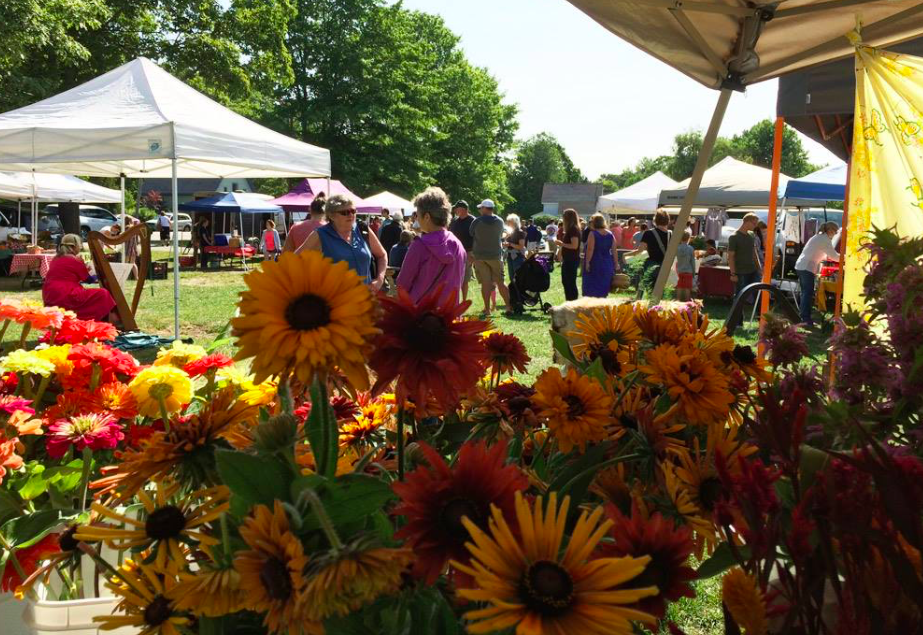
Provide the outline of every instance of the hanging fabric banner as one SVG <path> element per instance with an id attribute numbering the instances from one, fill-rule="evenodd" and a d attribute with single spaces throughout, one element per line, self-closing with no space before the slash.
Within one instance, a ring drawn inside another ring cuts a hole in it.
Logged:
<path id="1" fill-rule="evenodd" d="M 843 303 L 858 310 L 864 306 L 862 294 L 868 252 L 861 249 L 871 229 L 896 227 L 897 233 L 904 237 L 923 236 L 923 58 L 893 53 L 863 46 L 858 43 L 856 53 L 856 73 L 857 85 L 848 213 L 847 242 L 845 255 Z"/>

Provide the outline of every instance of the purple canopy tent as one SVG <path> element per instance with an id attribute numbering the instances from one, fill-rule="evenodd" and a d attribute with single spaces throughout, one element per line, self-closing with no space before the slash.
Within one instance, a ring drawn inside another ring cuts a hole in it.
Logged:
<path id="1" fill-rule="evenodd" d="M 337 194 L 343 194 L 353 199 L 357 206 L 357 211 L 367 213 L 363 206 L 362 198 L 353 193 L 339 180 L 316 178 L 306 178 L 287 193 L 269 202 L 280 206 L 287 212 L 310 212 L 310 205 L 318 193 L 324 192 L 328 197 Z"/>

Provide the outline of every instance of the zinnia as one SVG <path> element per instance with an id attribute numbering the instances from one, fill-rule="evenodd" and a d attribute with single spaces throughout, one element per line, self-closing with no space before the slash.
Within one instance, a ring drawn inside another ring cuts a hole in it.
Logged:
<path id="1" fill-rule="evenodd" d="M 188 364 L 203 358 L 208 354 L 202 346 L 191 344 L 187 344 L 179 340 L 174 340 L 170 348 L 161 348 L 158 352 L 157 357 L 153 364 L 155 366 L 171 365 L 178 369 L 182 369 Z"/>
<path id="2" fill-rule="evenodd" d="M 67 389 L 88 388 L 95 373 L 98 377 L 98 385 L 115 381 L 121 381 L 133 377 L 138 371 L 138 364 L 134 357 L 117 349 L 96 342 L 72 346 L 68 358 L 73 364 L 73 370 L 62 382 Z"/>
<path id="3" fill-rule="evenodd" d="M 52 344 L 80 344 L 92 341 L 111 341 L 117 337 L 118 331 L 112 324 L 88 320 L 81 320 L 74 317 L 68 317 L 63 320 L 61 325 L 54 333 L 54 342 L 51 341 L 52 331 L 46 331 L 40 341 Z"/>
<path id="4" fill-rule="evenodd" d="M 21 349 L 17 349 L 0 359 L 0 366 L 5 371 L 36 375 L 43 377 L 50 377 L 55 371 L 55 365 L 51 362 L 38 355 L 34 352 Z"/>
<path id="5" fill-rule="evenodd" d="M 88 447 L 92 450 L 110 450 L 115 448 L 124 437 L 121 426 L 111 415 L 100 413 L 90 413 L 77 415 L 64 419 L 59 420 L 49 426 L 46 437 L 46 446 L 49 457 L 57 459 L 64 456 L 71 445 L 79 452 Z"/>
<path id="6" fill-rule="evenodd" d="M 233 365 L 233 360 L 228 356 L 221 354 L 211 354 L 190 362 L 185 365 L 183 369 L 190 377 L 194 378 L 199 377 L 226 367 Z"/>
<path id="7" fill-rule="evenodd" d="M 129 386 L 138 403 L 139 413 L 144 416 L 155 417 L 161 415 L 161 403 L 168 413 L 177 412 L 192 400 L 192 383 L 188 375 L 183 371 L 172 366 L 152 366 L 141 371 L 131 382 Z"/>

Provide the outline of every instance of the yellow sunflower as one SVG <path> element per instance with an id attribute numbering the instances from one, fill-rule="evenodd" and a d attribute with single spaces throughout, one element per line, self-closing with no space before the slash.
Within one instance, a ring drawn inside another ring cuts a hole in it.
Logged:
<path id="1" fill-rule="evenodd" d="M 466 544 L 472 558 L 469 566 L 452 560 L 452 566 L 473 577 L 473 588 L 459 590 L 457 594 L 468 600 L 487 603 L 488 607 L 469 611 L 465 615 L 470 633 L 487 633 L 517 627 L 516 632 L 534 635 L 557 635 L 562 633 L 588 635 L 627 635 L 634 632 L 632 622 L 637 621 L 653 624 L 655 617 L 629 607 L 641 599 L 658 593 L 657 587 L 625 588 L 626 584 L 642 573 L 651 557 L 592 558 L 592 554 L 613 523 L 609 520 L 602 522 L 603 510 L 599 506 L 592 512 L 582 511 L 565 550 L 561 551 L 569 503 L 567 496 L 558 510 L 556 494 L 551 493 L 546 509 L 538 496 L 532 509 L 518 491 L 515 502 L 518 531 L 511 530 L 500 510 L 493 506 L 487 533 L 465 516 L 462 520 L 473 541 Z"/>
<path id="2" fill-rule="evenodd" d="M 217 544 L 218 540 L 208 533 L 206 525 L 220 517 L 229 507 L 229 491 L 227 487 L 220 486 L 195 492 L 176 502 L 172 501 L 179 489 L 179 485 L 158 483 L 154 499 L 141 489 L 136 495 L 145 508 L 146 517 L 142 520 L 118 513 L 94 501 L 91 508 L 96 516 L 114 521 L 123 526 L 107 525 L 80 525 L 74 535 L 77 541 L 105 541 L 117 549 L 142 548 L 151 547 L 155 552 L 154 564 L 160 569 L 166 568 L 167 562 L 180 563 L 186 561 L 180 544 L 190 539 L 207 546 Z"/>
<path id="3" fill-rule="evenodd" d="M 727 573 L 722 580 L 722 600 L 736 623 L 743 629 L 745 635 L 765 635 L 768 631 L 768 622 L 766 614 L 766 603 L 765 598 L 753 576 L 746 573 L 743 569 L 736 567 Z"/>
<path id="4" fill-rule="evenodd" d="M 240 387 L 243 392 L 240 396 L 240 400 L 252 406 L 270 405 L 276 398 L 278 390 L 277 382 L 270 380 L 264 381 L 258 384 L 248 380 L 240 384 Z"/>
<path id="5" fill-rule="evenodd" d="M 684 334 L 684 326 L 675 318 L 674 311 L 649 308 L 635 304 L 635 322 L 642 334 L 643 339 L 656 346 L 666 343 L 677 344 L 681 341 Z"/>
<path id="6" fill-rule="evenodd" d="M 129 386 L 138 403 L 140 415 L 155 417 L 162 415 L 161 409 L 165 409 L 167 414 L 176 412 L 190 402 L 192 397 L 192 382 L 188 375 L 182 370 L 169 366 L 153 366 L 144 369 L 133 378 Z"/>
<path id="7" fill-rule="evenodd" d="M 535 384 L 536 394 L 531 398 L 539 411 L 539 416 L 546 419 L 548 427 L 557 441 L 562 452 L 568 453 L 576 446 L 583 452 L 587 443 L 601 441 L 607 437 L 607 428 L 613 421 L 611 415 L 613 399 L 595 379 L 581 375 L 571 367 L 564 377 L 558 368 L 548 368 L 538 379 Z"/>
<path id="8" fill-rule="evenodd" d="M 309 571 L 309 579 L 303 596 L 309 619 L 320 621 L 332 616 L 345 616 L 380 597 L 396 592 L 401 585 L 402 575 L 414 558 L 413 552 L 407 548 L 360 547 L 347 547 L 341 552 L 312 561 Z"/>
<path id="9" fill-rule="evenodd" d="M 200 548 L 206 554 L 207 560 L 198 562 L 195 572 L 179 573 L 179 581 L 169 596 L 173 601 L 176 609 L 190 612 L 196 616 L 217 617 L 228 615 L 244 610 L 245 606 L 245 597 L 240 588 L 240 576 L 231 563 L 222 558 L 216 556 L 216 552 L 208 546 L 204 546 Z"/>
<path id="10" fill-rule="evenodd" d="M 641 340 L 641 331 L 635 320 L 635 310 L 631 302 L 615 306 L 608 306 L 596 308 L 588 313 L 579 314 L 575 320 L 575 329 L 567 334 L 569 338 L 576 340 L 572 347 L 577 358 L 586 359 L 594 349 L 609 349 L 616 353 L 620 348 L 626 348 Z"/>
<path id="11" fill-rule="evenodd" d="M 238 339 L 238 360 L 253 358 L 252 367 L 257 382 L 292 372 L 303 384 L 310 385 L 315 374 L 337 366 L 356 388 L 368 389 L 368 378 L 365 363 L 372 337 L 378 332 L 375 326 L 375 306 L 372 294 L 361 278 L 343 261 L 335 264 L 319 252 L 306 250 L 299 254 L 284 253 L 277 262 L 264 262 L 261 269 L 246 274 L 244 278 L 248 289 L 241 293 L 240 316 L 232 320 L 233 333 Z"/>
<path id="12" fill-rule="evenodd" d="M 380 428 L 389 420 L 389 409 L 387 404 L 373 402 L 362 407 L 359 415 L 353 420 L 340 425 L 339 443 L 341 447 L 347 447 L 353 449 L 358 454 L 363 448 L 367 448 L 379 433 Z"/>
<path id="13" fill-rule="evenodd" d="M 93 617 L 94 622 L 100 623 L 100 630 L 112 630 L 129 628 L 140 635 L 181 635 L 192 621 L 188 615 L 178 610 L 171 597 L 177 584 L 176 571 L 172 568 L 160 568 L 155 565 L 137 564 L 131 560 L 127 560 L 119 569 L 119 577 L 115 576 L 105 584 L 121 600 L 117 607 L 118 614 Z"/>
<path id="14" fill-rule="evenodd" d="M 688 423 L 702 425 L 726 420 L 733 398 L 728 389 L 728 378 L 718 371 L 705 355 L 669 344 L 665 344 L 645 352 L 646 364 L 640 367 L 649 384 L 662 387 L 669 395 L 673 403 L 671 411 L 678 414 Z"/>
<path id="15" fill-rule="evenodd" d="M 303 593 L 305 586 L 304 570 L 308 562 L 301 542 L 291 531 L 289 522 L 281 502 L 275 501 L 272 510 L 261 504 L 254 508 L 252 516 L 246 519 L 240 528 L 240 534 L 251 550 L 237 553 L 234 559 L 234 568 L 240 576 L 240 587 L 244 595 L 246 609 L 264 614 L 263 624 L 273 633 L 287 632 L 291 635 L 323 635 L 323 626 L 318 622 L 307 619 Z"/>
<path id="16" fill-rule="evenodd" d="M 178 369 L 182 369 L 189 363 L 205 357 L 208 353 L 204 347 L 197 345 L 185 343 L 179 340 L 174 340 L 170 348 L 161 348 L 158 352 L 157 357 L 153 364 L 155 366 L 172 366 Z"/>

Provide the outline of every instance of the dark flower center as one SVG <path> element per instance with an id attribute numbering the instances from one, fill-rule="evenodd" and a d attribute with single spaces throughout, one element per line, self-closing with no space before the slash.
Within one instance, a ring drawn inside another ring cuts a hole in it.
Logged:
<path id="1" fill-rule="evenodd" d="M 281 601 L 290 598 L 293 590 L 290 573 L 285 563 L 276 558 L 269 558 L 261 567 L 259 576 L 261 582 L 269 597 L 273 600 Z"/>
<path id="2" fill-rule="evenodd" d="M 446 340 L 450 333 L 449 329 L 443 318 L 433 313 L 426 313 L 417 320 L 414 326 L 408 329 L 406 338 L 409 345 L 418 352 L 426 354 L 438 353 L 443 350 Z"/>
<path id="3" fill-rule="evenodd" d="M 531 407 L 531 400 L 525 396 L 517 396 L 512 398 L 508 402 L 508 406 L 511 411 L 514 412 L 520 413 Z"/>
<path id="4" fill-rule="evenodd" d="M 159 626 L 168 620 L 172 614 L 170 601 L 162 595 L 157 595 L 144 610 L 144 619 L 145 623 L 151 626 Z"/>
<path id="5" fill-rule="evenodd" d="M 146 533 L 149 538 L 156 540 L 162 540 L 178 537 L 186 525 L 186 518 L 181 509 L 171 505 L 156 510 L 148 516 L 145 527 Z"/>
<path id="6" fill-rule="evenodd" d="M 740 365 L 748 365 L 756 363 L 757 357 L 751 346 L 736 345 L 733 351 L 733 357 Z"/>
<path id="7" fill-rule="evenodd" d="M 472 522 L 479 526 L 481 522 L 481 515 L 477 507 L 473 501 L 463 498 L 456 498 L 451 500 L 443 506 L 440 512 L 440 522 L 443 528 L 452 538 L 462 541 L 469 539 L 469 533 L 462 523 L 462 518 L 467 517 Z"/>
<path id="8" fill-rule="evenodd" d="M 582 415 L 586 412 L 586 408 L 580 398 L 574 395 L 568 395 L 563 398 L 568 407 L 567 413 L 569 417 L 574 418 L 580 417 Z"/>
<path id="9" fill-rule="evenodd" d="M 301 331 L 310 331 L 326 325 L 330 323 L 331 307 L 325 299 L 315 294 L 304 294 L 293 300 L 285 309 L 285 319 L 293 329 Z"/>
<path id="10" fill-rule="evenodd" d="M 665 594 L 673 585 L 673 580 L 671 574 L 671 567 L 667 560 L 666 555 L 659 553 L 648 554 L 652 558 L 641 574 L 634 579 L 631 583 L 632 588 L 642 588 L 652 586 L 656 586 L 660 594 Z"/>
<path id="11" fill-rule="evenodd" d="M 59 547 L 64 552 L 68 552 L 77 550 L 78 542 L 74 537 L 79 525 L 73 525 L 61 534 L 59 538 Z"/>
<path id="12" fill-rule="evenodd" d="M 679 368 L 680 372 L 685 373 L 689 373 L 689 368 L 688 366 L 685 362 L 680 364 Z"/>
<path id="13" fill-rule="evenodd" d="M 620 416 L 620 423 L 623 428 L 634 430 L 638 430 L 638 421 L 636 417 L 632 415 L 628 414 L 624 414 Z"/>
<path id="14" fill-rule="evenodd" d="M 569 573 L 557 563 L 541 560 L 531 565 L 520 581 L 519 590 L 520 595 L 529 610 L 543 616 L 554 617 L 564 614 L 571 606 L 574 600 L 574 586 L 573 581 Z"/>
<path id="15" fill-rule="evenodd" d="M 616 352 L 607 347 L 598 347 L 594 349 L 592 356 L 594 359 L 599 358 L 602 362 L 603 368 L 609 375 L 620 375 L 621 371 L 621 364 L 618 359 Z"/>
<path id="16" fill-rule="evenodd" d="M 716 503 L 721 499 L 723 490 L 720 480 L 716 477 L 712 476 L 707 478 L 700 483 L 698 497 L 704 509 L 709 512 L 713 511 Z"/>

